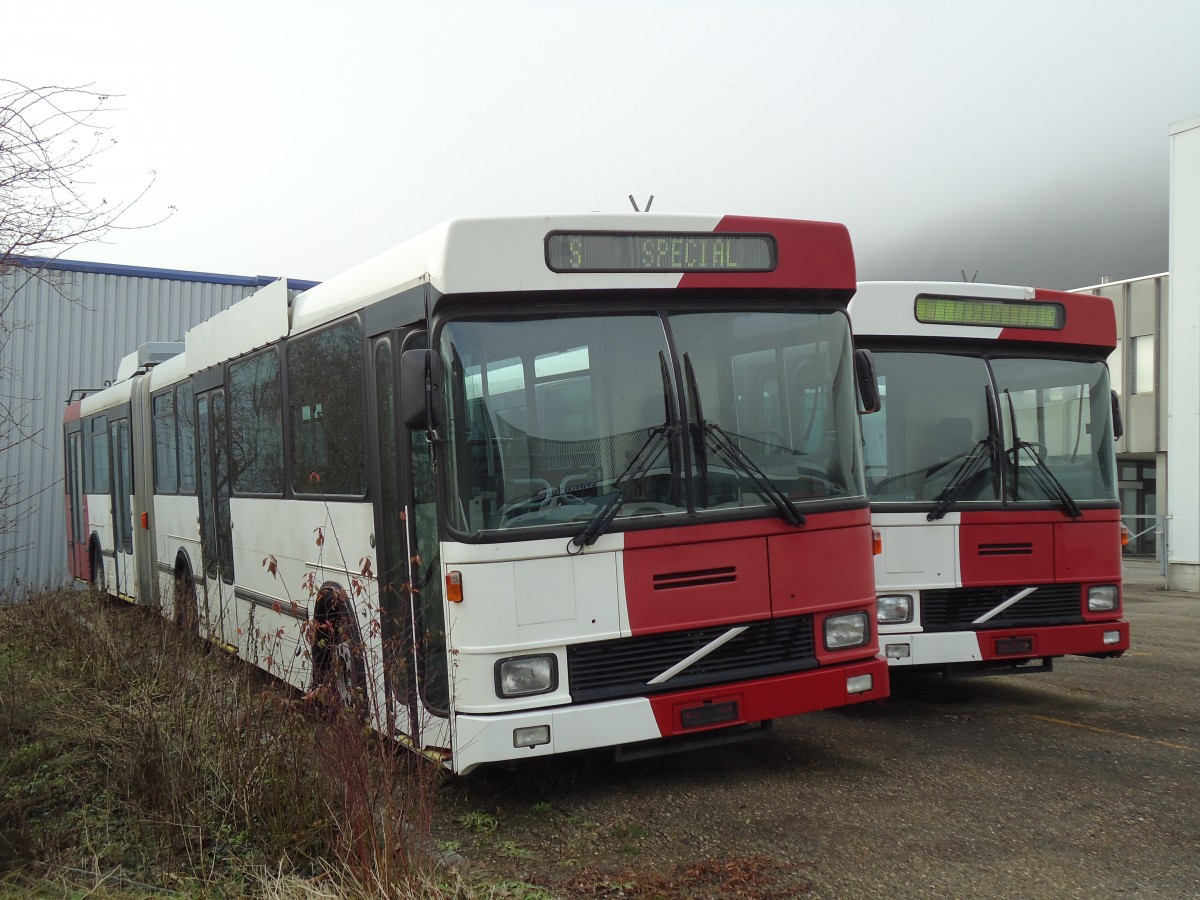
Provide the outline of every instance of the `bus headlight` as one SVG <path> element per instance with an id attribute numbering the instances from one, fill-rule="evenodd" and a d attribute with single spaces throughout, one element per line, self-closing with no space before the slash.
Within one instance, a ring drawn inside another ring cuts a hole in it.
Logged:
<path id="1" fill-rule="evenodd" d="M 520 697 L 550 692 L 558 688 L 557 657 L 552 654 L 535 655 L 506 658 L 498 661 L 495 666 L 495 687 L 498 696 L 504 698 Z"/>
<path id="2" fill-rule="evenodd" d="M 824 621 L 824 641 L 826 650 L 837 650 L 863 646 L 871 639 L 868 617 L 865 612 L 852 613 L 831 616 Z"/>
<path id="3" fill-rule="evenodd" d="M 898 595 L 882 595 L 877 597 L 877 623 L 882 624 L 898 624 L 911 622 L 913 617 L 913 601 L 911 595 L 902 594 Z"/>
<path id="4" fill-rule="evenodd" d="M 1090 612 L 1112 611 L 1118 609 L 1119 599 L 1119 593 L 1116 585 L 1100 585 L 1089 587 L 1087 604 Z"/>

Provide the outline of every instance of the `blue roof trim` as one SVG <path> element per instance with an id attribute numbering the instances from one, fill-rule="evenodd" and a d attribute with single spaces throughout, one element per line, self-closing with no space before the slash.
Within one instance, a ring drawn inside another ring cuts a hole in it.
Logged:
<path id="1" fill-rule="evenodd" d="M 17 266 L 42 269 L 77 272 L 91 274 L 154 278 L 169 280 L 249 287 L 261 287 L 277 281 L 279 276 L 241 276 L 170 269 L 33 257 L 9 257 L 6 262 Z M 305 291 L 321 283 L 317 281 L 288 278 L 287 283 L 289 289 Z"/>

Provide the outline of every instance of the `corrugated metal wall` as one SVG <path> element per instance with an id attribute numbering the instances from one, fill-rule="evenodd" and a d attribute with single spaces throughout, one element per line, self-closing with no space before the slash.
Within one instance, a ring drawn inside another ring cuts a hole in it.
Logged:
<path id="1" fill-rule="evenodd" d="M 255 279 L 74 263 L 72 268 L 48 268 L 31 277 L 29 271 L 17 269 L 0 277 L 0 321 L 16 328 L 0 353 L 0 418 L 6 406 L 14 412 L 24 438 L 0 447 L 0 482 L 9 488 L 10 499 L 21 498 L 21 524 L 0 534 L 0 603 L 35 589 L 66 582 L 62 422 L 65 400 L 73 388 L 99 388 L 115 376 L 120 359 L 147 341 L 180 341 L 188 328 L 258 289 Z"/>

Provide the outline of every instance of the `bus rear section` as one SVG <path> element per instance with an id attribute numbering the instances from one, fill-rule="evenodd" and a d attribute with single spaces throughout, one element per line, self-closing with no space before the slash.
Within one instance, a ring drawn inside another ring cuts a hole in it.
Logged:
<path id="1" fill-rule="evenodd" d="M 876 558 L 877 617 L 882 651 L 892 667 L 940 671 L 947 675 L 1045 671 L 1061 656 L 1119 657 L 1129 646 L 1129 627 L 1123 616 L 1121 589 L 1121 528 L 1113 438 L 1120 416 L 1104 362 L 1116 345 L 1115 319 L 1111 303 L 1103 298 L 996 285 L 882 282 L 861 284 L 850 308 L 857 342 L 873 352 L 881 393 L 881 412 L 864 420 L 864 450 L 873 521 L 881 536 L 881 554 Z"/>

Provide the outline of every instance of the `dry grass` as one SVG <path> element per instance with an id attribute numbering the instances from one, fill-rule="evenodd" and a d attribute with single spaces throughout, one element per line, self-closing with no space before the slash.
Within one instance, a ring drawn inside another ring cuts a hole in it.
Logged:
<path id="1" fill-rule="evenodd" d="M 42 595 L 23 605 L 0 609 L 0 893 L 102 897 L 167 895 L 305 897 L 462 896 L 466 888 L 453 877 L 437 872 L 425 855 L 438 773 L 370 733 L 358 716 L 339 708 L 305 706 L 292 690 L 208 646 L 186 639 L 152 611 L 102 602 L 87 592 L 63 591 Z"/>

